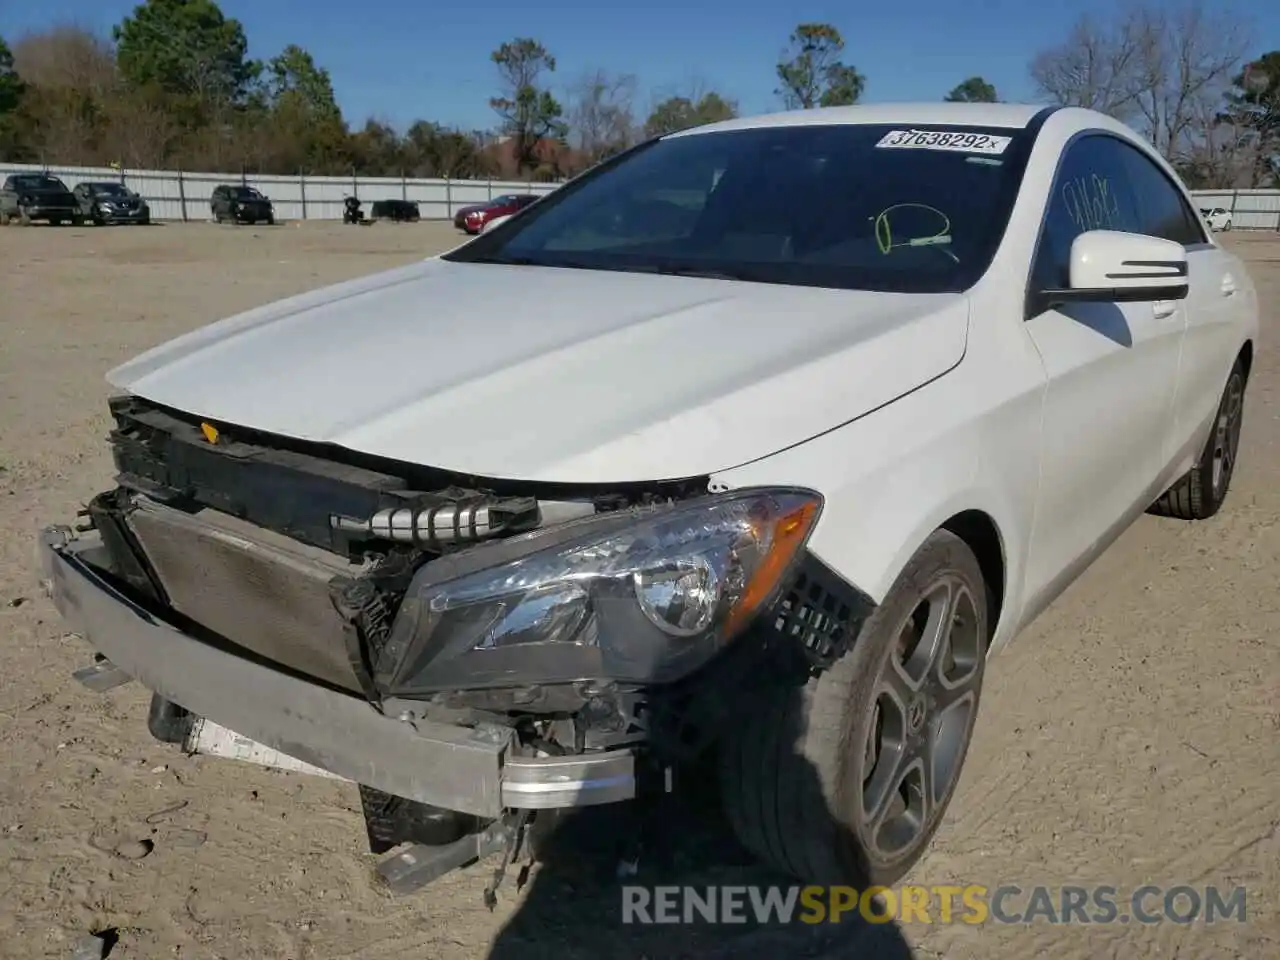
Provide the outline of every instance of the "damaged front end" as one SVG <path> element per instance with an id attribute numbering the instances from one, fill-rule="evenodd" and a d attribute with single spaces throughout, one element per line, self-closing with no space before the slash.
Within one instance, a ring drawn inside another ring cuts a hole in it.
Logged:
<path id="1" fill-rule="evenodd" d="M 130 397 L 112 400 L 117 487 L 92 499 L 78 537 L 63 527 L 45 532 L 43 558 L 54 601 L 105 659 L 92 670 L 100 689 L 114 676 L 136 678 L 155 693 L 151 727 L 163 740 L 182 740 L 185 723 L 206 718 L 270 748 L 360 785 L 374 851 L 413 839 L 433 846 L 388 861 L 383 876 L 407 890 L 451 868 L 517 842 L 533 811 L 613 803 L 671 788 L 671 768 L 702 753 L 784 663 L 802 672 L 820 669 L 844 651 L 871 605 L 804 549 L 822 508 L 819 495 L 796 487 L 709 493 L 706 478 L 608 488 L 507 483 L 367 457 L 198 419 Z"/>

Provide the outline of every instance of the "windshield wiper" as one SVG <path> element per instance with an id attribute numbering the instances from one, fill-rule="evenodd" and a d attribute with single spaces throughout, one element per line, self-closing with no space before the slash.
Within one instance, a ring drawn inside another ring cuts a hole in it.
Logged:
<path id="1" fill-rule="evenodd" d="M 704 269 L 676 264 L 635 264 L 590 262 L 568 259 L 542 260 L 527 256 L 493 256 L 471 258 L 464 262 L 500 265 L 534 266 L 616 272 L 629 272 L 724 280 L 753 280 L 751 276 L 742 272 Z"/>
<path id="2" fill-rule="evenodd" d="M 643 265 L 626 268 L 641 272 L 653 273 L 663 275 L 710 279 L 748 281 L 755 279 L 749 273 L 742 271 L 732 271 L 709 269 L 673 264 L 664 263 L 653 265 Z"/>
<path id="3" fill-rule="evenodd" d="M 507 257 L 475 257 L 469 258 L 463 262 L 498 265 L 542 266 L 547 264 L 527 256 Z"/>

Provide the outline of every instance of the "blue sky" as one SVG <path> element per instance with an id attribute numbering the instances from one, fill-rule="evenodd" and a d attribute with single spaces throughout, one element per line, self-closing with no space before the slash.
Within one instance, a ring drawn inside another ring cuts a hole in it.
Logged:
<path id="1" fill-rule="evenodd" d="M 1080 0 L 1070 5 L 1041 7 L 1026 0 L 913 0 L 907 3 L 767 3 L 762 0 L 658 0 L 610 5 L 606 0 L 547 0 L 542 4 L 511 0 L 433 4 L 403 0 L 221 0 L 223 12 L 244 22 L 253 57 L 269 58 L 291 41 L 305 47 L 330 71 L 343 112 L 353 124 L 373 115 L 402 127 L 417 117 L 470 128 L 490 127 L 496 118 L 486 103 L 497 85 L 489 54 L 499 43 L 517 36 L 537 37 L 559 60 L 551 85 L 560 95 L 585 70 L 601 67 L 639 77 L 641 110 L 654 94 L 678 92 L 696 78 L 738 100 L 744 114 L 778 109 L 774 66 L 792 28 L 801 21 L 831 22 L 846 37 L 845 59 L 868 77 L 866 101 L 940 99 L 955 83 L 977 73 L 994 83 L 1004 100 L 1030 100 L 1035 97 L 1026 75 L 1030 54 L 1059 40 L 1082 11 L 1114 11 L 1116 0 Z M 0 0 L 0 35 L 12 42 L 26 31 L 67 22 L 106 32 L 135 6 L 127 0 L 45 0 L 11 3 Z M 1280 47 L 1280 3 L 1256 3 L 1251 17 L 1260 52 Z M 1220 0 L 1206 0 L 1208 8 L 1227 6 Z"/>

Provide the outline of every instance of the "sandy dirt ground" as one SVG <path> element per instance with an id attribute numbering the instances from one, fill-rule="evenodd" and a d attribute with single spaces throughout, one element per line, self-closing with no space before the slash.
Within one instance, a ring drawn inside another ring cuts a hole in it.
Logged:
<path id="1" fill-rule="evenodd" d="M 145 727 L 147 697 L 135 684 L 98 697 L 68 677 L 90 657 L 38 593 L 33 533 L 41 523 L 67 521 L 90 495 L 110 485 L 104 371 L 148 346 L 242 308 L 428 255 L 456 242 L 459 235 L 439 224 L 351 229 L 329 224 L 237 229 L 200 224 L 116 229 L 0 229 L 0 864 L 0 958 L 69 957 L 77 937 L 114 929 L 113 959 L 473 960 L 477 958 L 878 956 L 935 958 L 1280 957 L 1280 590 L 1280 370 L 1276 342 L 1280 303 L 1280 239 L 1231 235 L 1228 241 L 1250 259 L 1267 313 L 1247 403 L 1241 468 L 1223 514 L 1199 526 L 1144 517 L 990 669 L 977 737 L 948 819 L 910 881 L 923 884 L 1108 884 L 1127 892 L 1144 883 L 1247 886 L 1247 922 L 1103 926 L 906 924 L 838 933 L 620 926 L 620 894 L 595 869 L 543 868 L 520 896 L 507 886 L 493 914 L 481 904 L 489 869 L 461 871 L 409 899 L 392 899 L 373 884 L 356 791 L 351 785 L 183 754 L 150 740 Z M 694 815 L 667 877 L 694 884 L 760 879 L 709 822 Z"/>

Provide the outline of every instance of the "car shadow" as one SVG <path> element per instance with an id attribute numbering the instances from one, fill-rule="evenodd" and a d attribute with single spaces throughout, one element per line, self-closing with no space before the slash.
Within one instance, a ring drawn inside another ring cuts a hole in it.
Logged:
<path id="1" fill-rule="evenodd" d="M 774 916 L 758 923 L 748 893 L 738 893 L 737 922 L 709 922 L 695 907 L 685 918 L 680 901 L 665 900 L 671 912 L 665 919 L 649 898 L 648 922 L 635 922 L 635 912 L 625 909 L 624 885 L 654 892 L 657 887 L 693 888 L 701 900 L 717 903 L 725 887 L 755 887 L 759 898 L 772 886 L 781 893 L 804 886 L 763 866 L 735 841 L 723 809 L 716 777 L 704 775 L 715 763 L 704 759 L 681 792 L 661 796 L 644 822 L 636 803 L 595 807 L 563 815 L 537 847 L 537 862 L 518 908 L 492 943 L 487 960 L 572 960 L 576 958 L 750 960 L 855 957 L 865 960 L 912 960 L 913 953 L 897 921 L 883 918 L 868 922 L 855 907 L 834 922 L 817 922 L 808 904 L 799 901 L 789 923 Z M 857 845 L 851 833 L 830 818 L 832 841 Z M 638 836 L 646 838 L 637 860 L 626 843 Z M 799 730 L 786 730 L 780 742 L 799 744 Z M 636 870 L 621 880 L 619 867 L 627 859 Z M 817 789 L 817 773 L 807 761 L 801 765 Z M 514 897 L 515 879 L 498 896 Z M 785 789 L 803 789 L 809 785 L 791 781 Z"/>
<path id="2" fill-rule="evenodd" d="M 1057 309 L 1076 322 L 1092 330 L 1122 347 L 1128 348 L 1133 346 L 1133 336 L 1124 312 L 1118 304 L 1105 302 L 1060 305 Z M 1152 304 L 1138 304 L 1151 310 Z"/>

